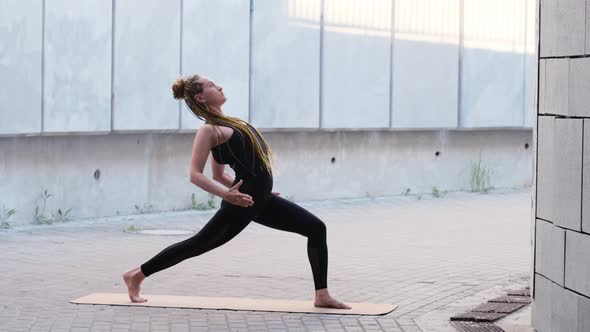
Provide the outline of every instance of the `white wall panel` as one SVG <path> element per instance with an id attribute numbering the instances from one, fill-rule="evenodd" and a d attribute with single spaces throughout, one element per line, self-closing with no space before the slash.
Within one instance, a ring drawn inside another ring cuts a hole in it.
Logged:
<path id="1" fill-rule="evenodd" d="M 182 66 L 182 76 L 197 74 L 205 76 L 222 87 L 227 100 L 222 107 L 224 114 L 248 120 L 249 86 L 249 2 L 241 0 L 214 0 L 183 1 Z M 189 129 L 197 128 L 204 122 L 194 116 L 182 100 L 182 129 Z M 214 20 L 210 17 L 219 17 L 224 19 Z"/>
<path id="2" fill-rule="evenodd" d="M 79 1 L 75 0 L 53 0 L 46 3 L 45 54 L 44 132 L 54 132 L 109 131 L 111 124 L 111 56 L 112 34 L 112 7 L 110 1 L 98 0 Z"/>
<path id="3" fill-rule="evenodd" d="M 525 34 L 526 15 L 525 10 L 526 0 L 470 0 L 464 2 L 464 41 L 462 75 L 461 127 L 511 127 L 522 126 L 524 121 L 524 106 Z"/>
<path id="4" fill-rule="evenodd" d="M 322 127 L 333 128 L 354 128 L 389 127 L 390 62 L 391 36 L 391 0 L 325 0 L 323 49 L 324 55 L 322 80 L 323 88 Z"/>
<path id="5" fill-rule="evenodd" d="M 320 26 L 321 0 L 254 0 L 252 33 L 251 122 L 256 126 L 262 128 L 317 128 L 319 124 L 319 73 L 320 51 Z"/>
<path id="6" fill-rule="evenodd" d="M 114 130 L 179 129 L 179 102 L 173 98 L 171 86 L 180 73 L 180 0 L 126 0 L 115 2 L 115 49 L 114 72 Z"/>
<path id="7" fill-rule="evenodd" d="M 0 52 L 0 83 L 2 87 L 0 91 L 0 135 L 5 134 L 37 133 L 41 131 L 42 42 L 42 0 L 2 0 L 0 4 Z"/>
<path id="8" fill-rule="evenodd" d="M 394 26 L 393 79 L 393 88 L 392 127 L 403 128 L 457 127 L 458 93 L 459 20 L 460 0 L 441 1 L 437 0 L 395 0 Z"/>

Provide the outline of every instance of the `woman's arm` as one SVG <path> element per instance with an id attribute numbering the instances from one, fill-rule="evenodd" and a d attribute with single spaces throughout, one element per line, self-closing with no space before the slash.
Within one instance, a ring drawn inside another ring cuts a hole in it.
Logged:
<path id="1" fill-rule="evenodd" d="M 224 174 L 220 177 L 217 177 L 215 180 L 227 187 L 230 188 L 231 188 L 233 183 L 235 179 L 234 177 L 226 173 L 222 173 Z"/>
<path id="2" fill-rule="evenodd" d="M 210 125 L 206 124 L 198 128 L 193 145 L 193 151 L 191 161 L 189 178 L 190 176 L 190 182 L 196 185 L 202 189 L 208 192 L 224 199 L 227 192 L 224 188 L 218 186 L 212 181 L 207 178 L 203 173 L 204 167 L 211 149 L 215 140 L 215 133 Z"/>
<path id="3" fill-rule="evenodd" d="M 223 164 L 219 164 L 215 159 L 211 152 L 210 156 L 213 179 L 217 181 L 225 186 L 229 188 L 231 188 L 234 180 L 236 179 L 230 175 L 225 173 L 225 165 Z"/>

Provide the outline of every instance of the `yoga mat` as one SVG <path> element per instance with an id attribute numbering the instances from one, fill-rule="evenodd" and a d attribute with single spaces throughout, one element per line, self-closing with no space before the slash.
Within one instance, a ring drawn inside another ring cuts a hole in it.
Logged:
<path id="1" fill-rule="evenodd" d="M 210 309 L 240 310 L 261 311 L 289 312 L 310 313 L 341 314 L 372 315 L 382 315 L 390 312 L 397 308 L 397 305 L 388 304 L 355 302 L 341 301 L 351 306 L 351 309 L 318 308 L 313 306 L 313 300 L 304 301 L 296 300 L 266 299 L 232 298 L 234 297 L 206 297 L 190 296 L 156 295 L 142 294 L 141 297 L 147 299 L 147 302 L 137 303 L 130 300 L 127 293 L 93 293 L 70 301 L 70 303 L 81 304 L 93 304 L 159 307 Z"/>

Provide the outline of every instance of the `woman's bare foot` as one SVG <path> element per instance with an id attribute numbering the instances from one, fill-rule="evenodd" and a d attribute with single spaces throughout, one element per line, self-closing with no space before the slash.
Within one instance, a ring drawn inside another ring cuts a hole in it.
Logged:
<path id="1" fill-rule="evenodd" d="M 145 275 L 142 273 L 140 268 L 136 268 L 127 272 L 122 275 L 128 289 L 129 298 L 130 298 L 132 302 L 146 302 L 147 300 L 139 296 L 140 289 L 140 285 L 145 278 Z"/>
<path id="2" fill-rule="evenodd" d="M 331 296 L 328 292 L 327 288 L 316 290 L 316 294 L 314 304 L 315 307 L 333 308 L 338 309 L 351 309 L 351 306 L 345 304 L 338 301 L 331 297 Z"/>

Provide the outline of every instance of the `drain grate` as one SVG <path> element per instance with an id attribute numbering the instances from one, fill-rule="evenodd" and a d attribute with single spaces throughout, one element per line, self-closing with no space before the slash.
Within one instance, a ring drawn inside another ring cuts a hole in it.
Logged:
<path id="1" fill-rule="evenodd" d="M 513 303 L 522 303 L 526 304 L 531 303 L 531 299 L 530 297 L 520 296 L 512 296 L 508 295 L 490 300 L 487 302 L 492 302 Z"/>
<path id="2" fill-rule="evenodd" d="M 496 320 L 505 316 L 505 313 L 483 312 L 470 311 L 466 313 L 451 317 L 450 320 L 453 321 L 461 321 L 482 322 L 492 322 Z"/>
<path id="3" fill-rule="evenodd" d="M 472 310 L 472 311 L 476 312 L 495 313 L 511 313 L 521 308 L 526 304 L 522 303 L 507 303 L 491 302 L 483 304 Z"/>
<path id="4" fill-rule="evenodd" d="M 465 313 L 451 317 L 452 324 L 460 331 L 471 332 L 490 331 L 494 332 L 503 330 L 491 323 L 527 305 L 531 302 L 529 287 L 521 290 L 511 291 L 507 295 L 490 300 Z"/>
<path id="5" fill-rule="evenodd" d="M 504 330 L 497 326 L 493 324 L 489 323 L 484 323 L 464 322 L 452 322 L 451 325 L 461 332 L 504 332 Z"/>

